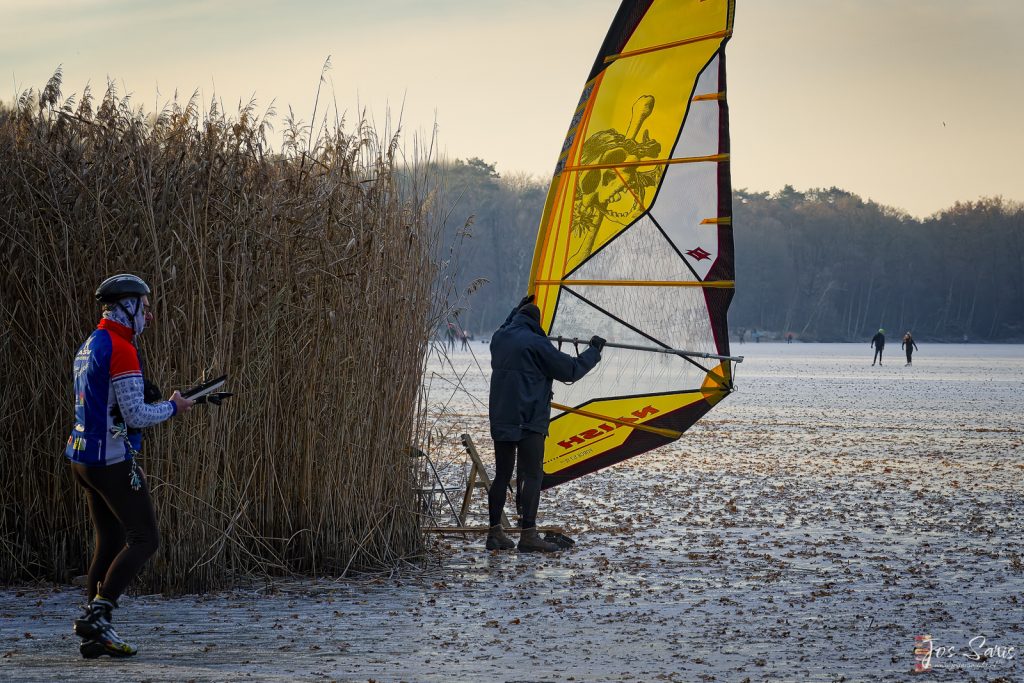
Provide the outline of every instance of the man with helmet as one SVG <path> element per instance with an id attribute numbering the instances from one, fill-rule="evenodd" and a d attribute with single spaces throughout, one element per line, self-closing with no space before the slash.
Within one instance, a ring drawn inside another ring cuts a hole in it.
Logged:
<path id="1" fill-rule="evenodd" d="M 194 403 L 175 391 L 168 400 L 146 403 L 144 381 L 136 345 L 138 336 L 153 319 L 150 309 L 150 288 L 140 277 L 122 273 L 102 281 L 94 296 L 103 306 L 101 322 L 77 352 L 74 361 L 75 422 L 65 450 L 76 482 L 85 490 L 90 515 L 96 534 L 95 549 L 88 572 L 87 587 L 88 604 L 82 617 L 74 621 L 74 630 L 83 640 L 79 650 L 87 659 L 105 655 L 124 657 L 134 655 L 137 650 L 118 636 L 111 624 L 112 611 L 123 591 L 160 544 L 155 514 L 146 479 L 135 459 L 141 447 L 141 430 L 188 411 Z"/>

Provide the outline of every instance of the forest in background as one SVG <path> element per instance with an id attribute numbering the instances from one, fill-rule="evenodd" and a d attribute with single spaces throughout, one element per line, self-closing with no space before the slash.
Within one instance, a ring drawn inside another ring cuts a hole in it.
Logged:
<path id="1" fill-rule="evenodd" d="M 736 294 L 729 313 L 733 335 L 756 332 L 764 338 L 780 338 L 790 333 L 804 341 L 865 341 L 881 326 L 893 337 L 911 329 L 919 341 L 1024 341 L 1024 205 L 997 197 L 959 203 L 926 219 L 917 219 L 900 210 L 868 201 L 839 188 L 798 191 L 789 186 L 776 193 L 734 190 L 734 233 L 736 256 Z M 521 175 L 501 176 L 493 165 L 478 159 L 452 162 L 446 169 L 451 218 L 444 237 L 445 246 L 459 273 L 458 290 L 465 293 L 453 318 L 473 335 L 487 338 L 524 294 L 548 181 Z M 455 217 L 469 217 L 466 225 Z"/>

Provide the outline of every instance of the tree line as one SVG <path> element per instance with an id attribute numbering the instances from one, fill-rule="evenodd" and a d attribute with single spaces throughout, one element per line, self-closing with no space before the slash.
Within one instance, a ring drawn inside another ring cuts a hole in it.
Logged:
<path id="1" fill-rule="evenodd" d="M 778 339 L 789 334 L 806 341 L 863 341 L 882 328 L 895 335 L 911 329 L 917 339 L 936 341 L 1024 341 L 1024 205 L 997 197 L 958 203 L 927 218 L 917 219 L 898 209 L 881 205 L 836 187 L 802 192 L 788 186 L 776 193 L 735 190 L 733 203 L 736 264 L 736 293 L 730 311 L 730 326 L 736 335 L 743 329 Z M 525 292 L 548 181 L 520 175 L 501 176 L 492 164 L 474 158 L 446 165 L 447 197 L 452 218 L 445 231 L 444 244 L 458 274 L 454 289 L 462 295 L 451 316 L 465 329 L 486 336 L 501 323 L 510 308 Z"/>

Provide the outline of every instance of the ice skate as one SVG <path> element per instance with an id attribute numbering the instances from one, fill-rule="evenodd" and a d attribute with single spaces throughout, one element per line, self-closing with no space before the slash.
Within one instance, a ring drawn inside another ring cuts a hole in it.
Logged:
<path id="1" fill-rule="evenodd" d="M 113 657 L 129 657 L 137 654 L 137 648 L 123 640 L 114 629 L 111 622 L 112 611 L 114 604 L 107 600 L 99 598 L 92 601 L 86 608 L 82 617 L 74 621 L 73 629 L 76 634 L 83 639 L 79 649 L 84 658 L 92 659 L 105 655 Z"/>
<path id="2" fill-rule="evenodd" d="M 111 624 L 114 604 L 106 599 L 98 598 L 83 607 L 83 615 L 73 622 L 73 632 L 84 640 L 92 639 L 98 635 L 102 629 L 102 624 Z"/>
<path id="3" fill-rule="evenodd" d="M 96 639 L 83 640 L 79 648 L 82 657 L 86 659 L 95 659 L 105 655 L 116 658 L 124 658 L 134 656 L 138 649 L 122 640 L 111 627 L 104 635 Z"/>

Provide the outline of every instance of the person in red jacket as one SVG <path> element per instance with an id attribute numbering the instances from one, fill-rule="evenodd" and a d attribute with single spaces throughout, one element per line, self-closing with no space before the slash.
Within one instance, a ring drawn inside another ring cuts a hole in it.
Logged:
<path id="1" fill-rule="evenodd" d="M 905 335 L 900 346 L 905 350 L 906 356 L 906 366 L 912 365 L 912 357 L 913 351 L 917 350 L 917 346 L 912 336 L 911 331 L 908 330 Z"/>
<path id="2" fill-rule="evenodd" d="M 159 542 L 155 513 L 146 479 L 135 458 L 141 448 L 141 430 L 188 411 L 194 403 L 175 391 L 168 400 L 146 403 L 145 386 L 136 345 L 137 337 L 153 319 L 150 309 L 150 288 L 141 278 L 126 273 L 106 279 L 95 292 L 96 299 L 103 304 L 102 320 L 77 353 L 74 360 L 75 423 L 65 449 L 75 481 L 84 489 L 96 538 L 95 549 L 88 572 L 86 591 L 88 603 L 82 616 L 74 622 L 74 632 L 83 639 L 79 650 L 86 659 L 102 656 L 125 657 L 134 655 L 138 649 L 123 640 L 112 627 L 112 613 L 122 592 L 156 550 Z"/>

